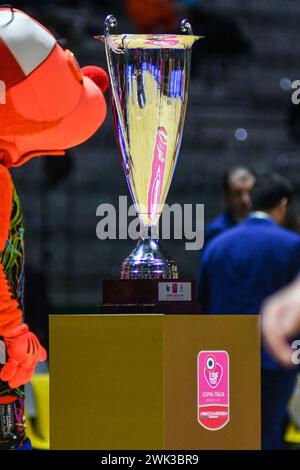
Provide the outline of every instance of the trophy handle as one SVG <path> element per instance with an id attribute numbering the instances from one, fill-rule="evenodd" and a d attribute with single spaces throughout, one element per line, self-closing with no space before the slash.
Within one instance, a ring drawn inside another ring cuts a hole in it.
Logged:
<path id="1" fill-rule="evenodd" d="M 115 42 L 111 36 L 111 29 L 116 27 L 118 23 L 118 22 L 114 15 L 112 14 L 111 14 L 106 16 L 104 23 L 104 32 L 105 44 L 108 44 L 110 48 L 111 49 L 116 53 L 117 53 L 121 54 L 125 52 L 124 43 L 122 39 L 123 47 L 124 48 L 120 48 L 116 42 Z"/>
<path id="2" fill-rule="evenodd" d="M 193 35 L 193 30 L 191 24 L 188 19 L 183 19 L 181 22 L 181 28 L 182 32 L 186 32 L 190 35 Z"/>
<path id="3" fill-rule="evenodd" d="M 107 15 L 104 22 L 105 30 L 105 36 L 108 36 L 110 33 L 110 29 L 116 27 L 118 23 L 118 22 L 114 15 L 112 14 L 108 14 L 110 15 Z"/>
<path id="4" fill-rule="evenodd" d="M 123 121 L 122 116 L 122 112 L 119 97 L 117 92 L 118 88 L 117 81 L 114 74 L 114 68 L 113 64 L 112 53 L 119 54 L 125 54 L 125 49 L 124 40 L 126 36 L 125 34 L 122 41 L 123 46 L 120 48 L 111 35 L 111 30 L 117 26 L 118 22 L 116 18 L 112 13 L 106 16 L 104 23 L 104 39 L 106 55 L 110 80 L 110 89 L 113 105 L 115 106 L 116 112 L 118 116 L 118 123 L 121 129 L 122 134 L 124 137 L 124 143 L 126 150 L 127 155 L 130 155 L 130 149 L 129 149 L 126 137 L 126 130 Z M 125 167 L 128 172 L 128 164 L 124 161 Z"/>

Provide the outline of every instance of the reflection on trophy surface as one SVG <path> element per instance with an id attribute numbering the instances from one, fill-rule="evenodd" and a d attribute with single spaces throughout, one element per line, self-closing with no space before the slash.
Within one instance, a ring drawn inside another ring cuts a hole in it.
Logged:
<path id="1" fill-rule="evenodd" d="M 111 35 L 109 30 L 118 24 L 113 16 L 109 15 L 105 21 L 105 36 L 99 38 L 104 39 L 111 84 L 112 107 L 116 133 L 121 153 L 123 166 L 129 188 L 141 225 L 141 235 L 137 245 L 121 265 L 121 279 L 178 278 L 177 264 L 163 251 L 157 238 L 159 220 L 171 183 L 180 148 L 186 111 L 192 46 L 199 37 L 191 35 L 191 27 L 187 20 L 182 21 L 182 31 L 188 31 L 189 35 L 135 35 L 129 34 Z"/>

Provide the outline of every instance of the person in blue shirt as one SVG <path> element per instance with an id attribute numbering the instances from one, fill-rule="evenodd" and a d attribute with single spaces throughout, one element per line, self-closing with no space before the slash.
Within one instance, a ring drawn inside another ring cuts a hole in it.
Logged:
<path id="1" fill-rule="evenodd" d="M 300 236 L 280 226 L 284 222 L 293 191 L 290 182 L 277 174 L 269 174 L 259 177 L 251 193 L 253 211 L 246 220 L 235 227 L 226 231 L 210 242 L 204 252 L 199 275 L 198 298 L 204 314 L 259 314 L 263 303 L 267 298 L 294 280 L 300 271 Z M 262 348 L 261 364 L 262 398 L 262 449 L 281 449 L 287 403 L 292 393 L 296 379 L 296 371 L 284 369 Z"/>
<path id="2" fill-rule="evenodd" d="M 207 227 L 205 231 L 205 246 L 218 235 L 239 223 L 249 215 L 251 208 L 250 192 L 256 180 L 256 175 L 253 170 L 245 166 L 233 166 L 223 174 L 223 192 L 226 205 L 225 210 L 214 219 L 212 221 Z"/>
<path id="3" fill-rule="evenodd" d="M 229 168 L 224 174 L 222 184 L 224 200 L 226 205 L 225 209 L 209 223 L 205 229 L 204 238 L 204 246 L 199 255 L 198 269 L 196 275 L 196 284 L 198 287 L 202 259 L 204 251 L 209 244 L 213 239 L 227 230 L 235 226 L 246 218 L 249 214 L 251 210 L 251 203 L 250 192 L 256 180 L 256 174 L 253 170 L 245 166 L 237 165 Z"/>

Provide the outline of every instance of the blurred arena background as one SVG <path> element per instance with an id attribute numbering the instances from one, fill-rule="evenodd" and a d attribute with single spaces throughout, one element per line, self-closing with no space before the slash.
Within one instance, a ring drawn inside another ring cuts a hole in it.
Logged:
<path id="1" fill-rule="evenodd" d="M 153 31 L 168 32 L 179 30 L 175 18 L 189 17 L 195 34 L 205 35 L 207 39 L 199 42 L 195 49 L 187 115 L 180 156 L 167 202 L 205 204 L 205 218 L 207 223 L 222 207 L 222 175 L 225 169 L 235 163 L 249 165 L 259 172 L 273 170 L 286 176 L 293 182 L 296 192 L 295 211 L 299 213 L 300 183 L 300 108 L 291 103 L 291 82 L 300 78 L 299 60 L 300 54 L 299 28 L 300 16 L 300 3 L 296 0 L 198 0 L 175 1 L 153 0 L 149 3 L 171 4 L 175 20 L 169 15 L 152 22 Z M 98 240 L 96 236 L 96 207 L 102 203 L 114 203 L 117 207 L 119 195 L 128 195 L 109 108 L 106 123 L 90 141 L 71 151 L 69 158 L 35 159 L 12 173 L 22 201 L 26 222 L 26 256 L 31 278 L 32 303 L 38 303 L 42 291 L 48 295 L 50 312 L 94 310 L 101 300 L 101 279 L 118 275 L 121 263 L 136 243 L 129 240 Z M 104 17 L 113 12 L 119 19 L 118 32 L 140 32 L 151 24 L 145 24 L 145 10 L 141 19 L 132 2 L 123 0 L 49 0 L 45 3 L 36 1 L 13 2 L 13 6 L 24 10 L 38 19 L 56 34 L 63 45 L 74 52 L 81 65 L 94 64 L 106 68 L 104 48 L 93 36 L 102 33 Z M 181 276 L 194 277 L 198 262 L 198 252 L 186 251 L 182 240 L 164 241 L 166 249 L 177 261 Z M 146 8 L 148 1 L 144 0 L 139 2 Z"/>

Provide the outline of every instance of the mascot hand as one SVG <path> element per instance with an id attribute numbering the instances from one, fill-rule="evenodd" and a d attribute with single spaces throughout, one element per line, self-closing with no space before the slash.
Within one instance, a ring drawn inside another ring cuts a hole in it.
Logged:
<path id="1" fill-rule="evenodd" d="M 4 335 L 4 339 L 7 349 L 8 361 L 3 367 L 0 374 L 0 379 L 7 382 L 11 388 L 16 388 L 29 382 L 34 372 L 37 362 L 46 360 L 47 356 L 46 350 L 41 345 L 35 334 L 29 331 L 29 327 L 24 323 L 16 328 L 9 331 Z"/>

